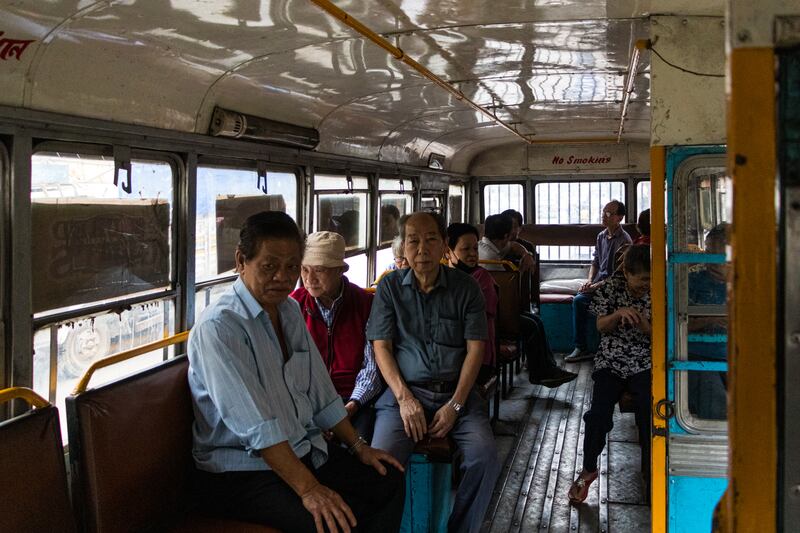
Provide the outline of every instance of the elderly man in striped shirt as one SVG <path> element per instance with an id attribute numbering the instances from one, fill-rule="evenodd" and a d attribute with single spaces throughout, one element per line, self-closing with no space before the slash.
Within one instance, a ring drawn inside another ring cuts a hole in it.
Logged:
<path id="1" fill-rule="evenodd" d="M 299 304 L 305 321 L 326 366 L 336 389 L 343 400 L 352 424 L 367 441 L 371 440 L 375 417 L 373 401 L 383 389 L 383 383 L 379 374 L 371 344 L 366 341 L 365 331 L 372 304 L 372 295 L 349 281 L 344 275 L 349 267 L 344 260 L 346 247 L 344 238 L 335 232 L 320 231 L 308 236 L 301 268 L 302 287 L 295 290 L 291 295 Z"/>

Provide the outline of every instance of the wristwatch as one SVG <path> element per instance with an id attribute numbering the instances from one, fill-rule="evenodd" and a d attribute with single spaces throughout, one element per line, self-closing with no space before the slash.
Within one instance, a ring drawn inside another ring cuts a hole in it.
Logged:
<path id="1" fill-rule="evenodd" d="M 463 408 L 463 405 L 457 402 L 453 399 L 452 398 L 446 403 L 453 409 L 458 416 L 461 412 Z"/>

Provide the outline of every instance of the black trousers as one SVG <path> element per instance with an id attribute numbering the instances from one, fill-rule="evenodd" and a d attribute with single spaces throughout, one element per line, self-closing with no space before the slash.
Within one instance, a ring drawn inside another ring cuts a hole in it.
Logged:
<path id="1" fill-rule="evenodd" d="M 312 515 L 305 509 L 299 496 L 273 471 L 256 471 L 213 473 L 197 471 L 196 498 L 203 511 L 214 516 L 261 524 L 279 529 L 285 533 L 315 533 L 316 527 Z M 310 463 L 310 454 L 302 459 L 322 484 L 337 492 L 351 508 L 358 524 L 354 531 L 376 533 L 399 531 L 404 506 L 405 486 L 403 474 L 391 466 L 387 466 L 387 476 L 382 476 L 372 467 L 365 465 L 338 446 L 329 446 L 329 457 L 327 462 L 315 471 Z"/>
<path id="2" fill-rule="evenodd" d="M 591 409 L 584 415 L 585 429 L 583 449 L 584 453 L 584 470 L 591 472 L 597 471 L 597 461 L 605 445 L 607 435 L 613 428 L 613 417 L 615 405 L 619 400 L 626 389 L 634 396 L 635 408 L 635 417 L 638 430 L 639 442 L 642 451 L 641 458 L 642 472 L 649 475 L 650 461 L 650 438 L 651 374 L 649 370 L 635 374 L 625 379 L 616 376 L 608 369 L 601 369 L 594 372 L 592 376 L 594 382 Z"/>

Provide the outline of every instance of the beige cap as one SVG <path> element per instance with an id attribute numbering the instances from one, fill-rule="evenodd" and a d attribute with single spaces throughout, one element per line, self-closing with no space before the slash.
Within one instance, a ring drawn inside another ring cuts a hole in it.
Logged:
<path id="1" fill-rule="evenodd" d="M 345 253 L 345 240 L 340 234 L 328 231 L 321 231 L 313 233 L 307 237 L 304 257 L 302 263 L 311 266 L 321 266 L 330 268 L 343 267 L 347 270 L 348 266 L 344 261 Z"/>

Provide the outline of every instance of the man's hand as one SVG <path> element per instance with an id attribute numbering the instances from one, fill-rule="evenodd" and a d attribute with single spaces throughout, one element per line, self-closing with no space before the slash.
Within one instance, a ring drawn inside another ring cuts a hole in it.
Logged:
<path id="1" fill-rule="evenodd" d="M 416 442 L 421 441 L 427 431 L 427 424 L 424 411 L 419 401 L 414 396 L 409 396 L 407 399 L 398 400 L 401 418 L 403 422 L 405 433 Z"/>
<path id="2" fill-rule="evenodd" d="M 447 403 L 438 409 L 433 418 L 432 423 L 429 429 L 430 436 L 436 438 L 443 438 L 451 431 L 457 419 L 458 415 L 453 407 L 448 403 Z"/>
<path id="3" fill-rule="evenodd" d="M 359 409 L 359 403 L 353 400 L 349 400 L 345 405 L 345 408 L 347 412 L 347 417 L 352 418 L 356 413 Z"/>
<path id="4" fill-rule="evenodd" d="M 363 464 L 374 467 L 381 475 L 386 475 L 387 471 L 383 463 L 384 462 L 393 466 L 401 472 L 404 472 L 404 468 L 394 456 L 383 450 L 370 447 L 371 446 L 363 445 L 356 450 L 356 455 Z"/>
<path id="5" fill-rule="evenodd" d="M 591 281 L 587 281 L 579 288 L 579 293 L 589 293 L 594 291 L 594 286 Z"/>
<path id="6" fill-rule="evenodd" d="M 301 495 L 302 504 L 313 516 L 318 533 L 325 533 L 325 523 L 329 532 L 336 533 L 350 533 L 352 527 L 357 525 L 356 519 L 351 510 L 338 493 L 321 484 L 318 483 Z"/>

